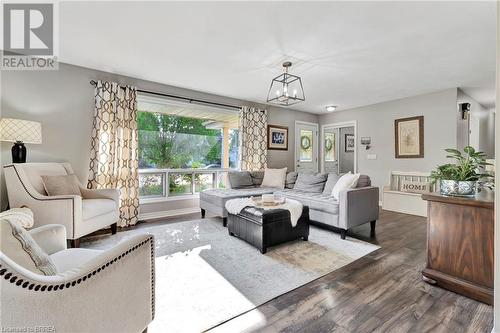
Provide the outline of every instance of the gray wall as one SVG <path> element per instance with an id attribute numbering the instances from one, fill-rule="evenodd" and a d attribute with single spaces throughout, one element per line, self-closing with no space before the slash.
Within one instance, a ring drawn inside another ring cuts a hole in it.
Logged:
<path id="1" fill-rule="evenodd" d="M 58 71 L 3 71 L 1 77 L 1 116 L 42 122 L 43 145 L 28 145 L 28 161 L 36 162 L 53 161 L 67 161 L 71 163 L 81 181 L 87 179 L 89 160 L 90 140 L 93 111 L 93 100 L 94 90 L 89 81 L 98 79 L 115 81 L 123 85 L 127 84 L 134 85 L 142 89 L 230 104 L 257 106 L 268 109 L 270 123 L 289 127 L 289 151 L 269 151 L 268 157 L 269 167 L 294 167 L 294 120 L 317 122 L 319 118 L 315 115 L 277 107 L 268 106 L 161 84 L 76 66 L 60 63 Z M 3 165 L 11 162 L 10 151 L 12 144 L 1 142 L 1 157 Z M 178 206 L 178 202 L 155 204 L 155 209 L 165 210 Z M 2 174 L 1 197 L 2 208 L 6 206 L 5 185 Z"/>
<path id="2" fill-rule="evenodd" d="M 346 152 L 345 149 L 346 144 L 345 137 L 346 134 L 354 134 L 354 127 L 344 127 L 340 128 L 340 132 L 339 141 L 340 142 L 339 157 L 340 168 L 339 169 L 340 173 L 348 173 L 349 171 L 354 172 L 354 158 L 355 152 Z"/>
<path id="3" fill-rule="evenodd" d="M 434 93 L 406 98 L 333 113 L 326 115 L 320 116 L 320 125 L 357 120 L 357 146 L 358 172 L 369 175 L 374 186 L 379 186 L 381 190 L 383 186 L 389 184 L 389 176 L 391 171 L 431 171 L 437 164 L 446 162 L 444 148 L 455 147 L 457 142 L 456 115 L 457 89 L 453 88 Z M 395 144 L 394 119 L 424 115 L 424 144 L 425 158 L 395 159 Z M 366 150 L 360 144 L 360 137 L 372 137 L 372 149 Z M 366 154 L 377 154 L 377 160 L 367 160 Z"/>

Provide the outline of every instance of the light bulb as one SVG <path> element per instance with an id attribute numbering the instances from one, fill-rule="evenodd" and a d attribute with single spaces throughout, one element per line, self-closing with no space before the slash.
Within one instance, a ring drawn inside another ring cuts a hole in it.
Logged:
<path id="1" fill-rule="evenodd" d="M 337 107 L 338 106 L 330 105 L 328 106 L 326 106 L 326 110 L 329 112 L 335 111 Z"/>
<path id="2" fill-rule="evenodd" d="M 280 92 L 278 89 L 276 92 L 277 97 L 278 96 L 280 96 Z"/>
<path id="3" fill-rule="evenodd" d="M 288 89 L 287 85 L 285 85 L 284 88 L 284 93 L 287 93 Z"/>
<path id="4" fill-rule="evenodd" d="M 297 96 L 297 91 L 295 88 L 293 92 L 294 98 L 298 97 Z"/>

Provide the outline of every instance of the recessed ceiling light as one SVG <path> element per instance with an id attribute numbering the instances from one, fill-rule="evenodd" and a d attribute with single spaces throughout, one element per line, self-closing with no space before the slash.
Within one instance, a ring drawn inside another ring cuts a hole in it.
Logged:
<path id="1" fill-rule="evenodd" d="M 331 112 L 336 110 L 337 106 L 331 105 L 325 107 L 328 112 Z"/>

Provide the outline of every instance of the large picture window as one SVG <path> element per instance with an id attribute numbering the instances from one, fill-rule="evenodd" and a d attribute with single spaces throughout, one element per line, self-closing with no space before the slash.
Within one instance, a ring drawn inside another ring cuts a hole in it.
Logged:
<path id="1" fill-rule="evenodd" d="M 201 110 L 188 106 L 170 105 L 166 102 L 162 103 L 139 103 L 137 116 L 138 129 L 140 181 L 140 194 L 142 198 L 165 197 L 174 197 L 192 195 L 208 188 L 223 187 L 225 178 L 223 174 L 230 168 L 238 168 L 238 142 L 237 113 L 221 113 L 211 110 Z"/>

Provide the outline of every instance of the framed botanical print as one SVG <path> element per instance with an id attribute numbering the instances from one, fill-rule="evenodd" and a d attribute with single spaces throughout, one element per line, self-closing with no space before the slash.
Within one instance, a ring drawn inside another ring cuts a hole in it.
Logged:
<path id="1" fill-rule="evenodd" d="M 417 117 L 404 118 L 395 120 L 395 158 L 424 158 L 424 116 L 415 116 Z"/>
<path id="2" fill-rule="evenodd" d="M 270 150 L 288 150 L 288 127 L 273 125 L 268 125 L 267 129 L 268 133 L 267 148 Z"/>
<path id="3" fill-rule="evenodd" d="M 355 146 L 355 138 L 354 134 L 345 134 L 345 152 L 354 152 Z"/>

